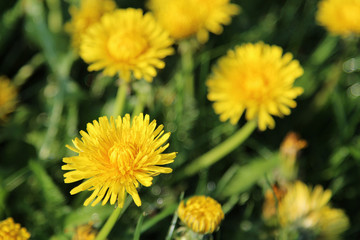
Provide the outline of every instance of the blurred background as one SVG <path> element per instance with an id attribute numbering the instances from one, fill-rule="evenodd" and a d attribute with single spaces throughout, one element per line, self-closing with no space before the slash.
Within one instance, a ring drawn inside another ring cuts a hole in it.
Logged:
<path id="1" fill-rule="evenodd" d="M 132 239 L 139 216 L 142 212 L 146 213 L 142 227 L 141 239 L 164 239 L 182 192 L 187 196 L 203 194 L 212 196 L 227 207 L 227 213 L 219 231 L 213 235 L 215 239 L 272 239 L 269 229 L 262 220 L 262 208 L 264 201 L 265 174 L 270 170 L 267 166 L 254 164 L 256 159 L 265 158 L 279 150 L 281 143 L 288 132 L 295 131 L 308 143 L 298 158 L 300 179 L 310 185 L 319 184 L 332 191 L 332 206 L 343 209 L 349 218 L 351 226 L 344 235 L 344 239 L 360 239 L 359 181 L 360 165 L 360 103 L 360 51 L 357 37 L 343 38 L 331 35 L 314 21 L 318 0 L 278 0 L 273 1 L 243 0 L 232 2 L 241 6 L 242 12 L 234 17 L 221 35 L 210 34 L 209 40 L 198 49 L 194 57 L 195 99 L 180 100 L 173 77 L 179 66 L 179 53 L 166 58 L 166 68 L 160 71 L 152 83 L 141 81 L 134 82 L 128 96 L 125 111 L 131 113 L 137 101 L 137 91 L 145 100 L 145 112 L 164 125 L 166 130 L 172 132 L 169 151 L 179 152 L 172 166 L 174 173 L 158 176 L 151 188 L 141 188 L 140 193 L 143 205 L 139 208 L 131 204 L 117 224 L 108 239 Z M 6 75 L 18 89 L 17 108 L 0 124 L 0 219 L 12 217 L 29 231 L 34 239 L 71 239 L 77 226 L 93 221 L 95 229 L 100 227 L 113 210 L 113 206 L 82 207 L 88 193 L 83 192 L 74 196 L 68 192 L 77 184 L 64 184 L 61 158 L 73 155 L 65 146 L 86 129 L 86 124 L 104 115 L 110 116 L 117 89 L 114 78 L 106 77 L 98 72 L 88 72 L 86 63 L 74 54 L 71 48 L 70 37 L 64 30 L 64 24 L 70 20 L 68 9 L 76 0 L 15 0 L 0 2 L 0 75 Z M 304 74 L 295 84 L 304 88 L 304 94 L 297 98 L 298 106 L 285 118 L 276 118 L 275 130 L 256 131 L 237 149 L 212 166 L 191 177 L 174 180 L 173 175 L 189 162 L 212 148 L 233 134 L 245 121 L 243 117 L 237 126 L 221 122 L 206 97 L 207 91 L 205 82 L 215 61 L 236 45 L 259 41 L 280 46 L 287 52 L 291 52 L 304 68 Z M 252 171 L 239 179 L 239 186 L 229 194 L 225 194 L 227 178 L 243 167 Z M 116 0 L 117 6 L 121 8 L 133 7 L 147 10 L 145 1 L 135 0 Z"/>

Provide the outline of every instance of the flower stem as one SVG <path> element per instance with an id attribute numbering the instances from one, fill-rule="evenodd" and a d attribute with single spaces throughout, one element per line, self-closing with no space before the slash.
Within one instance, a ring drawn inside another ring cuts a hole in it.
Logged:
<path id="1" fill-rule="evenodd" d="M 137 91 L 137 101 L 135 106 L 133 110 L 133 112 L 131 116 L 136 116 L 143 112 L 145 105 L 145 101 L 144 96 L 143 96 L 139 93 Z"/>
<path id="2" fill-rule="evenodd" d="M 117 221 L 125 211 L 128 207 L 132 201 L 132 198 L 128 196 L 126 199 L 124 204 L 122 208 L 118 207 L 114 210 L 102 228 L 99 233 L 96 237 L 95 240 L 105 240 L 108 235 Z"/>
<path id="3" fill-rule="evenodd" d="M 219 145 L 209 151 L 196 159 L 186 166 L 183 172 L 183 177 L 193 175 L 199 172 L 199 171 L 212 165 L 218 161 L 239 146 L 246 140 L 255 129 L 258 121 L 254 120 L 249 121 L 240 129 L 228 139 L 223 142 Z"/>
<path id="4" fill-rule="evenodd" d="M 121 212 L 122 208 L 118 207 L 112 212 L 112 213 L 105 224 L 102 228 L 98 235 L 97 235 L 95 240 L 102 240 L 106 239 L 106 238 L 112 229 L 118 219 L 119 216 Z"/>
<path id="5" fill-rule="evenodd" d="M 179 48 L 181 56 L 181 61 L 182 81 L 184 81 L 184 91 L 185 97 L 195 98 L 194 97 L 194 74 L 193 76 L 194 65 L 193 54 L 195 49 L 192 42 L 188 40 L 184 40 L 179 43 Z"/>
<path id="6" fill-rule="evenodd" d="M 178 218 L 178 214 L 177 210 L 175 210 L 171 223 L 171 225 L 169 229 L 166 237 L 165 240 L 171 240 L 172 238 L 173 233 L 175 229 L 176 223 Z M 182 192 L 180 196 L 180 201 L 178 202 L 181 202 L 183 200 L 184 196 L 184 192 Z"/>
<path id="7" fill-rule="evenodd" d="M 127 81 L 121 81 L 121 82 L 118 89 L 114 106 L 114 113 L 113 111 L 114 117 L 117 117 L 119 114 L 120 116 L 123 114 L 126 97 L 127 91 L 129 84 Z"/>

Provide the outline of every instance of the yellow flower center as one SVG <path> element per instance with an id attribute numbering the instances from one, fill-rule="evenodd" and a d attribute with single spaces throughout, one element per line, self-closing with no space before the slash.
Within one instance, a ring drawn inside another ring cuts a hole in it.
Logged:
<path id="1" fill-rule="evenodd" d="M 233 95 L 236 101 L 240 101 L 243 102 L 245 98 L 248 101 L 252 101 L 258 103 L 263 103 L 264 99 L 269 99 L 269 90 L 270 80 L 268 76 L 264 73 L 259 71 L 254 70 L 246 74 L 242 73 L 235 73 L 234 77 L 234 81 L 236 81 L 233 86 L 235 86 L 232 91 L 236 91 Z M 247 81 L 243 79 L 251 79 L 251 81 Z M 241 95 L 239 90 L 239 89 L 241 89 Z M 241 77 L 235 77 L 236 75 Z"/>
<path id="2" fill-rule="evenodd" d="M 135 144 L 131 143 L 125 143 L 127 144 L 121 143 L 115 143 L 109 150 L 109 154 L 110 162 L 113 164 L 117 164 L 121 173 L 124 175 L 129 173 L 132 174 L 133 172 L 133 161 L 136 157 L 138 153 L 138 148 Z"/>
<path id="3" fill-rule="evenodd" d="M 125 31 L 123 32 L 119 32 L 114 34 L 109 38 L 108 43 L 108 50 L 111 56 L 112 56 L 117 60 L 123 61 L 126 60 L 133 59 L 142 54 L 147 49 L 149 45 L 146 39 L 142 34 L 135 32 L 129 32 Z"/>

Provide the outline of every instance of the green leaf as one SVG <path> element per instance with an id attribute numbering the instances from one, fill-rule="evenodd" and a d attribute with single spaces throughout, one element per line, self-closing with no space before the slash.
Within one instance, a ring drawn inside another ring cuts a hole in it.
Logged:
<path id="1" fill-rule="evenodd" d="M 167 217 L 172 215 L 176 210 L 178 206 L 178 204 L 170 204 L 172 205 L 168 205 L 163 211 L 152 218 L 146 221 L 145 222 L 142 226 L 141 232 L 143 233 L 144 232 L 151 228 L 151 227 L 155 225 L 159 222 Z"/>
<path id="2" fill-rule="evenodd" d="M 134 238 L 132 239 L 136 240 L 140 240 L 141 230 L 142 225 L 145 214 L 146 213 L 142 213 L 139 218 L 137 224 L 134 235 Z"/>
<path id="3" fill-rule="evenodd" d="M 228 197 L 233 195 L 238 194 L 247 190 L 251 187 L 261 178 L 267 173 L 273 170 L 279 163 L 279 158 L 277 154 L 273 154 L 269 159 L 255 159 L 248 164 L 244 166 L 240 166 L 238 170 L 233 177 L 220 193 L 220 197 Z"/>
<path id="4" fill-rule="evenodd" d="M 114 210 L 114 206 L 108 205 L 103 206 L 101 205 L 97 205 L 93 207 L 85 206 L 76 209 L 67 215 L 64 221 L 65 230 L 70 231 L 74 230 L 76 226 L 89 223 L 89 221 L 98 222 L 104 222 L 111 214 Z"/>
<path id="5" fill-rule="evenodd" d="M 38 182 L 39 186 L 41 190 L 46 204 L 50 207 L 54 207 L 62 205 L 65 203 L 65 198 L 62 194 L 61 192 L 48 174 L 45 169 L 39 162 L 32 160 L 29 163 L 29 167 L 30 169 L 33 173 Z"/>

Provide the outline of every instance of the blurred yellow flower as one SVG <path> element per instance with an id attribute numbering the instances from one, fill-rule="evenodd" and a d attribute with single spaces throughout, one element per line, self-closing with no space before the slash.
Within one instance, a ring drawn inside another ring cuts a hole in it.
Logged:
<path id="1" fill-rule="evenodd" d="M 163 151 L 170 145 L 164 143 L 168 140 L 170 133 L 164 134 L 163 125 L 156 126 L 156 122 L 154 119 L 150 124 L 150 117 L 141 113 L 139 116 L 135 116 L 131 122 L 129 113 L 124 117 L 110 118 L 110 124 L 107 117 L 100 117 L 98 121 L 94 120 L 92 124 L 87 124 L 87 133 L 84 131 L 79 131 L 82 136 L 81 140 L 76 138 L 72 141 L 75 147 L 67 146 L 71 151 L 77 152 L 79 156 L 67 157 L 62 160 L 67 164 L 62 166 L 62 170 L 71 170 L 64 174 L 65 179 L 65 183 L 70 183 L 85 180 L 84 182 L 71 190 L 70 194 L 76 194 L 82 191 L 88 190 L 93 192 L 84 203 L 85 207 L 90 204 L 94 206 L 101 201 L 104 206 L 109 200 L 112 205 L 117 201 L 119 208 L 123 206 L 125 198 L 125 192 L 129 193 L 138 207 L 142 204 L 136 188 L 139 187 L 139 183 L 147 187 L 152 185 L 153 176 L 159 175 L 161 173 L 171 173 L 173 169 L 166 167 L 159 166 L 174 162 L 176 153 L 163 154 Z"/>
<path id="2" fill-rule="evenodd" d="M 349 226 L 349 220 L 343 211 L 339 209 L 334 209 L 329 206 L 329 201 L 332 194 L 330 190 L 324 190 L 321 186 L 317 185 L 313 189 L 305 185 L 304 183 L 297 181 L 292 185 L 288 186 L 286 195 L 279 203 L 279 209 L 278 207 L 280 225 L 283 227 L 293 226 L 299 229 L 306 230 L 313 232 L 317 235 L 318 239 L 338 239 L 341 233 L 345 231 Z"/>
<path id="3" fill-rule="evenodd" d="M 92 226 L 92 224 L 84 224 L 86 225 L 82 225 L 76 228 L 76 232 L 72 239 L 73 240 L 94 240 L 97 234 L 97 232 Z"/>
<path id="4" fill-rule="evenodd" d="M 95 23 L 99 22 L 101 18 L 105 13 L 113 11 L 116 7 L 116 3 L 112 0 L 80 0 L 80 7 L 70 6 L 69 11 L 71 16 L 71 20 L 65 26 L 66 31 L 71 34 L 72 40 L 72 44 L 76 51 L 79 52 L 80 48 L 81 39 L 84 34 L 89 27 Z"/>
<path id="5" fill-rule="evenodd" d="M 223 220 L 224 216 L 221 206 L 218 202 L 210 197 L 202 196 L 195 196 L 185 201 L 187 202 L 182 201 L 178 208 L 178 214 L 181 221 L 187 225 L 194 232 L 203 234 L 210 233 L 214 232 L 218 227 L 221 221 Z"/>
<path id="6" fill-rule="evenodd" d="M 360 34 L 360 0 L 323 0 L 318 3 L 318 10 L 316 16 L 316 18 L 319 24 L 327 29 L 331 33 L 335 35 L 340 35 L 345 37 L 354 34 Z"/>
<path id="7" fill-rule="evenodd" d="M 299 77 L 303 74 L 303 70 L 297 60 L 293 60 L 293 57 L 291 53 L 284 54 L 281 48 L 277 46 L 271 46 L 261 42 L 254 44 L 249 43 L 237 47 L 233 50 L 228 51 L 227 55 L 219 59 L 217 66 L 213 68 L 213 73 L 207 81 L 208 91 L 208 99 L 215 102 L 213 106 L 217 114 L 220 114 L 220 120 L 225 121 L 229 119 L 232 124 L 236 124 L 246 109 L 246 120 L 257 118 L 259 130 L 264 130 L 275 127 L 275 122 L 271 115 L 282 117 L 291 113 L 290 108 L 296 107 L 295 98 L 303 93 L 303 88 L 293 86 L 295 79 Z"/>
<path id="8" fill-rule="evenodd" d="M 16 224 L 12 218 L 8 218 L 0 222 L 0 240 L 25 240 L 29 239 L 31 235 L 30 234 L 26 229 L 26 228 L 21 227 L 21 225 L 17 223 Z"/>
<path id="9" fill-rule="evenodd" d="M 171 46 L 173 42 L 166 31 L 161 28 L 150 13 L 143 14 L 141 9 L 130 9 L 119 10 L 106 14 L 102 17 L 100 22 L 91 26 L 83 37 L 80 51 L 80 55 L 89 65 L 88 70 L 91 71 L 103 70 L 104 75 L 112 76 L 119 74 L 120 78 L 130 82 L 131 74 L 137 79 L 143 78 L 150 82 L 157 73 L 155 68 L 162 69 L 166 65 L 162 59 L 174 52 Z"/>
<path id="10" fill-rule="evenodd" d="M 8 78 L 4 76 L 0 76 L 0 120 L 5 120 L 8 113 L 10 113 L 14 111 L 17 102 L 16 99 L 17 95 L 17 91 Z"/>
<path id="11" fill-rule="evenodd" d="M 235 4 L 231 4 L 229 0 L 215 0 L 211 1 L 199 0 L 178 0 L 174 1 L 162 0 L 150 0 L 148 3 L 149 10 L 153 11 L 155 17 L 159 22 L 170 34 L 174 39 L 178 40 L 190 37 L 195 34 L 200 43 L 203 43 L 207 41 L 209 36 L 209 32 L 216 34 L 221 34 L 223 30 L 222 24 L 230 24 L 232 17 L 240 12 L 240 7 Z"/>

